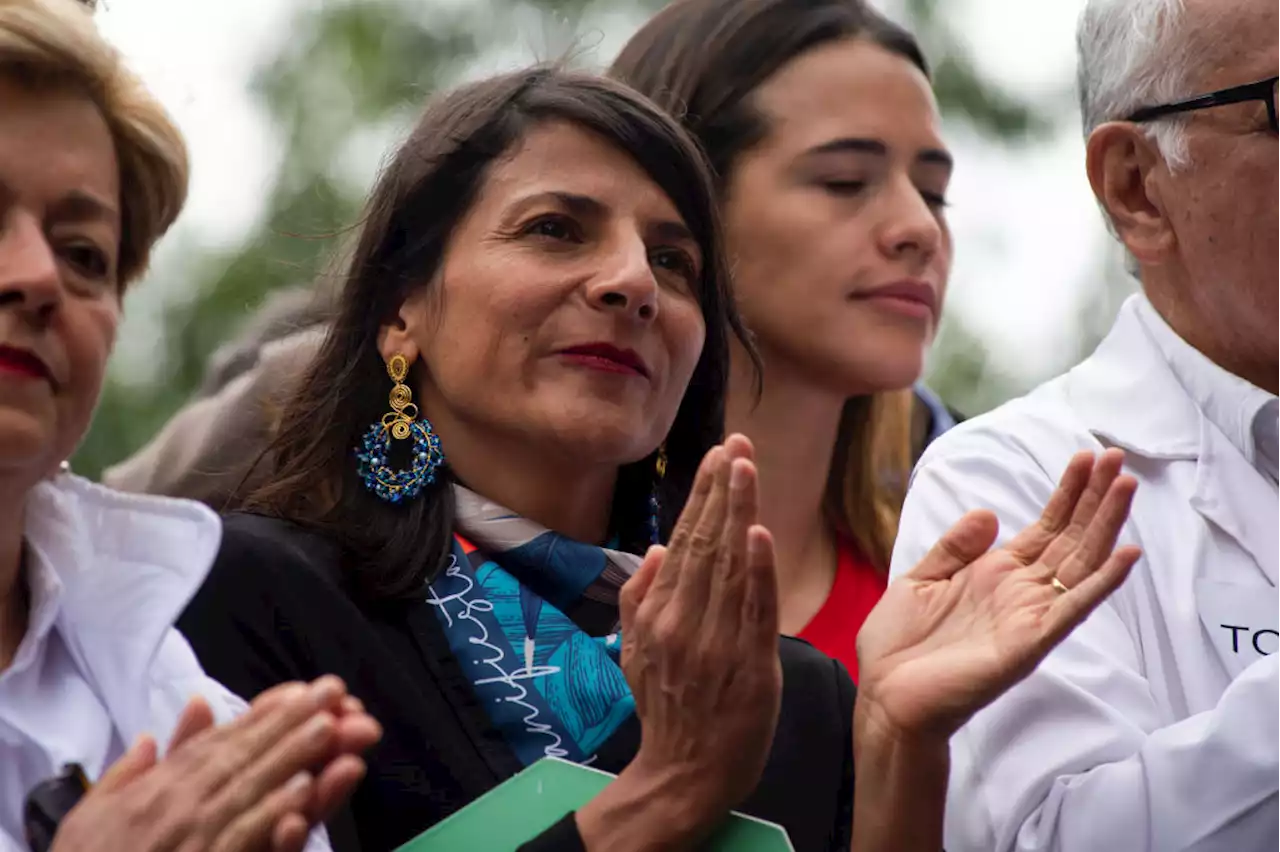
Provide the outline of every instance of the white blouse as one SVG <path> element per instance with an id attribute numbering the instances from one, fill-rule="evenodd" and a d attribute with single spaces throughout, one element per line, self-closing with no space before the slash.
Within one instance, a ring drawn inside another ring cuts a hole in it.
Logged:
<path id="1" fill-rule="evenodd" d="M 22 810 L 31 788 L 59 774 L 66 763 L 78 762 L 93 781 L 143 732 L 153 735 L 163 751 L 185 703 L 197 694 L 207 699 L 218 723 L 226 723 L 245 708 L 245 702 L 205 674 L 186 640 L 171 626 L 204 580 L 220 545 L 222 523 L 214 513 L 198 503 L 116 492 L 66 473 L 33 489 L 25 505 L 24 528 L 27 579 L 31 593 L 30 624 L 11 665 L 0 674 L 0 852 L 26 852 Z M 323 831 L 316 831 L 308 845 L 309 852 L 329 849 Z"/>

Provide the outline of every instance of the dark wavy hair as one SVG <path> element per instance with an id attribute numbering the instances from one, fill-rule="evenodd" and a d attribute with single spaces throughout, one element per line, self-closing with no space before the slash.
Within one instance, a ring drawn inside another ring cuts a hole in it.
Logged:
<path id="1" fill-rule="evenodd" d="M 705 150 L 722 194 L 738 158 L 767 137 L 770 129 L 752 94 L 787 63 L 820 45 L 851 38 L 865 39 L 903 58 L 929 77 L 929 67 L 914 36 L 861 0 L 675 0 L 650 19 L 626 44 L 608 73 L 638 90 L 681 121 Z M 844 407 L 824 501 L 825 512 L 837 530 L 851 537 L 863 554 L 886 573 L 910 467 L 911 390 L 849 398 Z"/>
<path id="2" fill-rule="evenodd" d="M 664 540 L 685 502 L 702 456 L 721 439 L 731 333 L 754 353 L 729 294 L 713 180 L 699 148 L 677 122 L 630 88 L 602 77 L 543 66 L 463 86 L 433 101 L 380 177 L 368 201 L 362 230 L 349 261 L 330 332 L 284 413 L 277 436 L 266 452 L 267 482 L 250 495 L 241 508 L 294 521 L 336 540 L 344 549 L 352 590 L 366 602 L 417 596 L 446 558 L 454 525 L 453 477 L 447 470 L 413 502 L 388 505 L 367 491 L 357 475 L 354 450 L 366 428 L 384 414 L 389 386 L 377 345 L 379 332 L 414 289 L 430 286 L 455 228 L 483 189 L 488 168 L 541 122 L 563 120 L 598 134 L 629 155 L 670 198 L 707 259 L 696 292 L 706 326 L 705 344 L 665 445 L 668 461 L 665 477 L 655 482 L 655 454 L 621 468 L 614 499 L 613 526 L 623 547 L 638 552 L 648 544 L 648 495 L 656 486 L 662 508 L 659 524 Z M 411 368 L 411 384 L 424 367 L 419 363 Z"/>

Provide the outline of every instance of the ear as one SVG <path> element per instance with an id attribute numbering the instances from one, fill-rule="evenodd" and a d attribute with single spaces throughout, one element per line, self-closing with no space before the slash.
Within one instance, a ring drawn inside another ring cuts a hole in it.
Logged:
<path id="1" fill-rule="evenodd" d="M 1134 124 L 1126 122 L 1110 122 L 1097 127 L 1088 139 L 1086 149 L 1086 169 L 1094 194 L 1111 221 L 1120 239 L 1140 263 L 1153 264 L 1162 261 L 1176 246 L 1176 236 L 1161 196 L 1162 180 L 1168 177 L 1168 169 L 1157 145 Z"/>
<path id="2" fill-rule="evenodd" d="M 426 287 L 420 287 L 402 302 L 394 318 L 382 326 L 379 333 L 378 348 L 384 362 L 389 361 L 392 356 L 399 354 L 406 358 L 410 366 L 417 361 L 428 341 L 428 326 Z"/>

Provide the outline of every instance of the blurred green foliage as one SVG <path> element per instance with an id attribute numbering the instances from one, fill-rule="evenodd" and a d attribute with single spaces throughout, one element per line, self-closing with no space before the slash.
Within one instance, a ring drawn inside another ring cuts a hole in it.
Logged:
<path id="1" fill-rule="evenodd" d="M 351 179 L 341 164 L 361 132 L 386 128 L 403 132 L 430 93 L 463 77 L 470 65 L 529 36 L 510 32 L 514 21 L 541 20 L 542 32 L 589 40 L 591 23 L 628 14 L 636 24 L 662 3 L 627 0 L 503 0 L 442 5 L 375 0 L 332 0 L 297 13 L 282 51 L 258 68 L 252 88 L 283 144 L 283 153 L 258 226 L 238 245 L 217 251 L 201 247 L 198 234 L 178 251 L 170 251 L 152 276 L 181 282 L 180 295 L 165 295 L 159 309 L 161 336 L 154 343 L 154 374 L 141 379 L 111 373 L 94 425 L 73 462 L 77 471 L 91 477 L 140 448 L 197 389 L 210 356 L 273 290 L 313 282 L 334 250 L 334 236 L 355 226 L 366 187 Z M 1050 129 L 1047 117 L 981 76 L 938 0 L 907 0 L 906 21 L 918 34 L 935 68 L 939 101 L 945 114 L 962 118 L 987 135 L 1015 142 Z M 932 382 L 949 402 L 969 414 L 1005 399 L 1015 391 L 989 369 L 981 342 L 955 322 L 949 322 L 938 342 Z"/>

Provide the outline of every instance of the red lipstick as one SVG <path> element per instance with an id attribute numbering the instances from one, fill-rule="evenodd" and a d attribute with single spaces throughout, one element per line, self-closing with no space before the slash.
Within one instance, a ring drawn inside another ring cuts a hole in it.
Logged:
<path id="1" fill-rule="evenodd" d="M 648 378 L 650 374 L 648 367 L 638 353 L 630 349 L 623 349 L 606 342 L 595 342 L 572 346 L 561 350 L 557 353 L 584 366 L 604 371 L 634 375 Z"/>

